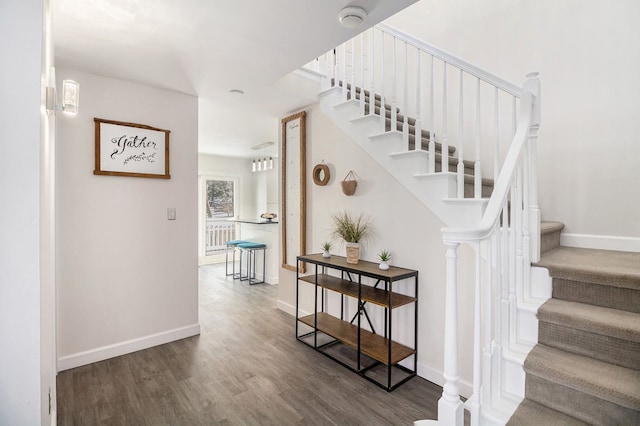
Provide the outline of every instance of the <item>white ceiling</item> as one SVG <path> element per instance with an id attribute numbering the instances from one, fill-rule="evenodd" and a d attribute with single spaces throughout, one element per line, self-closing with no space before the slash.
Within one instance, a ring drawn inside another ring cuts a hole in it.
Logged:
<path id="1" fill-rule="evenodd" d="M 280 118 L 309 104 L 309 97 L 283 88 L 279 81 L 286 75 L 366 28 L 385 19 L 418 0 L 90 0 L 53 0 L 53 37 L 57 64 L 105 76 L 120 78 L 195 95 L 199 97 L 199 152 L 212 154 L 245 157 L 255 154 L 249 147 L 277 138 Z M 354 31 L 339 25 L 337 14 L 344 6 L 360 6 L 369 12 L 364 26 Z M 229 93 L 233 89 L 244 90 L 244 95 Z"/>

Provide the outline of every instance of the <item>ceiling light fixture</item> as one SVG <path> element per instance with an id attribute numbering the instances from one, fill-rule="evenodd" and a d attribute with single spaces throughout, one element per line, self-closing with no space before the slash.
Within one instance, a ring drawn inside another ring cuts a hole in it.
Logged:
<path id="1" fill-rule="evenodd" d="M 269 148 L 275 145 L 275 142 L 270 141 L 252 146 L 251 147 L 252 150 L 257 150 L 259 151 L 257 160 L 255 157 L 252 161 L 251 167 L 253 172 L 259 171 L 265 171 L 273 169 L 273 156 L 269 154 L 268 156 L 266 155 L 263 156 L 261 151 L 264 149 Z"/>
<path id="2" fill-rule="evenodd" d="M 244 93 L 245 92 L 239 89 L 231 89 L 229 92 L 233 94 L 236 94 L 243 95 Z"/>
<path id="3" fill-rule="evenodd" d="M 358 7 L 346 7 L 339 12 L 338 17 L 339 22 L 345 27 L 351 29 L 357 28 L 363 24 L 367 15 L 367 11 L 362 8 Z"/>

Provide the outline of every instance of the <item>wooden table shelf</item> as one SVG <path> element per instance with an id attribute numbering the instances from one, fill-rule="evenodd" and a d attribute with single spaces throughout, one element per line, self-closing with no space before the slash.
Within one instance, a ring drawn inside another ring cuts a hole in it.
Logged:
<path id="1" fill-rule="evenodd" d="M 361 299 L 387 308 L 391 305 L 395 308 L 407 304 L 415 302 L 416 298 L 398 293 L 386 291 L 381 289 L 375 288 L 371 286 L 363 285 L 361 289 Z M 339 293 L 347 295 L 354 298 L 358 298 L 358 290 L 359 286 L 357 282 L 346 280 L 326 274 L 317 274 L 317 285 Z M 298 278 L 311 284 L 315 284 L 316 277 L 315 274 Z M 389 298 L 391 293 L 391 304 Z"/>
<path id="2" fill-rule="evenodd" d="M 357 350 L 357 341 L 358 327 L 325 313 L 319 312 L 317 315 L 318 320 L 317 327 L 318 330 L 346 344 Z M 361 339 L 361 351 L 368 356 L 389 366 L 388 339 L 370 332 L 366 330 L 360 329 Z M 415 350 L 396 342 L 391 341 L 391 366 L 414 354 Z M 314 321 L 315 315 L 312 314 L 298 319 L 302 322 L 314 328 Z"/>
<path id="3" fill-rule="evenodd" d="M 329 259 L 319 254 L 298 256 L 298 265 L 305 263 L 316 266 L 313 274 L 304 276 L 297 269 L 296 292 L 296 338 L 390 392 L 417 374 L 417 353 L 418 271 L 393 266 L 386 270 L 380 270 L 377 263 L 361 261 L 357 264 L 348 264 L 345 257 L 332 255 Z M 406 325 L 413 328 L 413 345 L 408 346 L 393 340 L 392 313 L 394 309 L 405 307 L 413 305 L 412 322 Z M 315 289 L 314 306 L 312 314 L 300 315 L 300 285 L 312 285 Z M 336 307 L 332 311 L 334 315 L 326 312 L 325 295 L 328 291 L 340 295 L 340 314 L 336 316 Z M 377 335 L 367 309 L 367 303 L 378 306 L 373 312 L 384 325 L 382 332 Z M 350 321 L 344 320 L 346 300 L 355 300 L 356 312 Z M 402 280 L 413 280 L 413 294 L 403 294 L 411 291 L 411 285 L 401 293 L 393 285 Z M 342 344 L 340 351 L 331 350 L 337 343 Z M 352 353 L 345 362 L 343 350 Z M 367 323 L 370 329 L 362 328 Z"/>

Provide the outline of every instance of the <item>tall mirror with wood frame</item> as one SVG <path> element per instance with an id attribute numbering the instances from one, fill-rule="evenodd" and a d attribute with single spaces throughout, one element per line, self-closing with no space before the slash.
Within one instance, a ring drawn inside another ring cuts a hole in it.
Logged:
<path id="1" fill-rule="evenodd" d="M 297 255 L 306 255 L 306 113 L 302 111 L 282 119 L 282 156 L 282 213 L 281 217 L 282 227 L 282 267 L 295 272 L 298 266 L 301 273 L 305 272 L 304 262 L 297 266 Z"/>

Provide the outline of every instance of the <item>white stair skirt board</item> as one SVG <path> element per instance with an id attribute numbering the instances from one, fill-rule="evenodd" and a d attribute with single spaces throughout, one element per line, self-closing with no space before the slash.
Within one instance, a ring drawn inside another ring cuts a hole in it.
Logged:
<path id="1" fill-rule="evenodd" d="M 200 334 L 200 324 L 195 324 L 171 330 L 118 343 L 62 357 L 58 359 L 58 372 L 119 356 L 178 340 Z"/>

